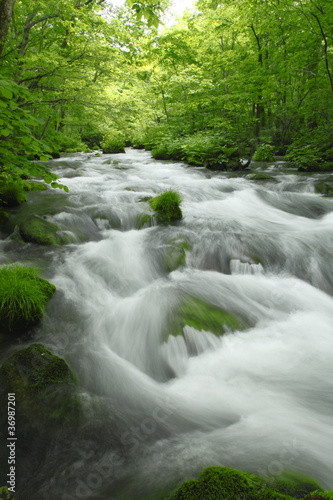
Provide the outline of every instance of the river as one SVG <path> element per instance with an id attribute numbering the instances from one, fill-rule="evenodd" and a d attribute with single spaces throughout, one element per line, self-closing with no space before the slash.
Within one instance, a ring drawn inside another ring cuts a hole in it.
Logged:
<path id="1" fill-rule="evenodd" d="M 142 500 L 173 487 L 180 482 L 193 477 L 206 466 L 223 465 L 271 478 L 288 468 L 319 480 L 326 489 L 333 488 L 333 253 L 333 200 L 314 193 L 314 182 L 320 175 L 307 176 L 285 171 L 277 164 L 267 165 L 275 182 L 256 182 L 241 176 L 152 159 L 149 152 L 128 149 L 124 155 L 71 154 L 49 163 L 71 192 L 33 192 L 21 210 L 43 216 L 59 225 L 72 242 L 57 249 L 28 244 L 23 247 L 11 240 L 1 242 L 1 261 L 28 261 L 40 266 L 44 276 L 58 287 L 40 327 L 34 330 L 33 340 L 43 343 L 66 360 L 78 378 L 90 423 L 79 424 L 71 439 L 66 435 L 50 436 L 44 457 L 34 470 L 27 464 L 37 451 L 28 449 L 24 471 L 18 479 L 18 499 L 43 500 Z M 244 327 L 219 336 L 186 325 L 182 336 L 169 335 L 170 326 L 182 300 L 193 297 L 242 319 Z M 148 203 L 141 200 L 172 188 L 182 195 L 183 220 L 172 226 L 149 225 L 141 216 L 152 213 Z M 164 263 L 174 244 L 186 241 L 185 264 L 171 271 Z"/>

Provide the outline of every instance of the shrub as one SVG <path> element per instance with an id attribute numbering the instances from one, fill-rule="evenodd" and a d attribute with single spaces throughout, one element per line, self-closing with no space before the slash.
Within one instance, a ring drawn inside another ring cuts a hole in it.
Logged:
<path id="1" fill-rule="evenodd" d="M 254 154 L 253 159 L 255 161 L 272 161 L 274 158 L 273 154 L 274 148 L 271 144 L 263 143 L 258 146 Z"/>
<path id="2" fill-rule="evenodd" d="M 126 143 L 125 139 L 122 133 L 116 130 L 111 132 L 104 136 L 102 143 L 101 141 L 101 146 L 104 154 L 110 154 L 125 153 L 125 149 Z"/>
<path id="3" fill-rule="evenodd" d="M 43 279 L 38 276 L 39 270 L 33 267 L 23 267 L 19 265 L 8 265 L 0 268 L 0 325 L 6 333 L 10 333 L 14 331 L 20 333 L 27 330 L 36 324 L 43 317 L 45 306 L 54 293 L 56 289 L 54 285 Z"/>
<path id="4" fill-rule="evenodd" d="M 180 194 L 174 191 L 170 190 L 162 194 L 149 200 L 150 205 L 155 212 L 158 222 L 165 225 L 169 224 L 173 221 L 182 219 L 182 212 L 180 207 L 181 201 Z"/>

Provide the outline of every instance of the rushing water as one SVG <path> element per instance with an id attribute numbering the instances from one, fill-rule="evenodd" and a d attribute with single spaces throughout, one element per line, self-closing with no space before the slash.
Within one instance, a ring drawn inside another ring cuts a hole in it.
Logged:
<path id="1" fill-rule="evenodd" d="M 332 489 L 333 453 L 333 299 L 333 200 L 314 194 L 314 178 L 272 170 L 277 182 L 257 183 L 243 176 L 235 177 L 169 162 L 154 161 L 149 152 L 129 150 L 125 155 L 72 155 L 52 162 L 52 168 L 70 189 L 70 193 L 31 193 L 29 201 L 22 210 L 43 215 L 60 226 L 73 243 L 54 249 L 29 244 L 22 247 L 10 240 L 2 242 L 1 260 L 33 261 L 44 269 L 44 275 L 57 286 L 58 292 L 51 302 L 43 324 L 35 331 L 33 340 L 42 342 L 67 361 L 79 379 L 89 419 L 70 438 L 66 435 L 50 436 L 43 461 L 35 469 L 27 464 L 18 482 L 18 500 L 62 500 L 88 498 L 92 500 L 140 500 L 171 488 L 210 465 L 224 465 L 271 478 L 288 468 L 311 476 Z M 168 327 L 180 301 L 193 296 L 244 319 L 247 328 L 217 337 L 212 333 L 184 327 L 184 336 L 168 336 Z M 183 221 L 168 227 L 140 225 L 141 215 L 151 212 L 148 202 L 140 201 L 171 188 L 180 191 L 182 198 Z M 165 260 L 174 240 L 188 242 L 185 265 L 171 272 L 166 269 Z M 37 451 L 27 450 L 27 463 Z"/>

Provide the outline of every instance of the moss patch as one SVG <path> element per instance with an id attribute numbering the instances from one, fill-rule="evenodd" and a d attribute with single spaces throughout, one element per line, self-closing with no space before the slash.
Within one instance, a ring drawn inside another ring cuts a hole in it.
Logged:
<path id="1" fill-rule="evenodd" d="M 24 191 L 24 183 L 19 179 L 15 180 L 17 181 L 11 180 L 4 180 L 0 179 L 0 206 L 8 208 L 14 207 L 19 205 L 26 201 L 26 197 Z"/>
<path id="2" fill-rule="evenodd" d="M 0 269 L 0 325 L 2 333 L 13 334 L 18 334 L 26 332 L 42 318 L 46 304 L 47 304 L 57 288 L 52 284 L 38 276 L 38 269 L 31 267 L 24 267 L 16 265 L 9 265 Z"/>
<path id="3" fill-rule="evenodd" d="M 8 491 L 7 487 L 4 487 L 0 488 L 0 500 L 15 500 L 15 499 L 11 492 Z"/>
<path id="4" fill-rule="evenodd" d="M 273 177 L 264 173 L 252 173 L 254 174 L 250 174 L 246 177 L 250 180 L 259 181 L 265 181 L 276 182 L 276 179 Z"/>
<path id="5" fill-rule="evenodd" d="M 164 260 L 164 264 L 167 271 L 171 272 L 185 265 L 186 261 L 186 251 L 189 251 L 191 249 L 191 245 L 185 240 L 180 238 L 170 241 L 169 248 L 165 256 Z"/>
<path id="6" fill-rule="evenodd" d="M 196 298 L 189 297 L 181 304 L 179 312 L 175 314 L 175 318 L 168 333 L 175 336 L 179 335 L 183 335 L 183 329 L 186 325 L 194 328 L 199 331 L 209 331 L 219 336 L 227 331 L 243 329 L 246 326 L 242 319 L 238 318 L 234 315 L 210 305 Z"/>
<path id="7" fill-rule="evenodd" d="M 319 182 L 315 184 L 315 191 L 316 193 L 324 195 L 328 197 L 332 197 L 333 195 L 333 181 L 328 181 L 324 182 Z"/>
<path id="8" fill-rule="evenodd" d="M 197 480 L 192 480 L 184 482 L 167 500 L 237 500 L 293 500 L 297 499 L 312 500 L 318 500 L 322 499 L 333 500 L 333 491 L 329 491 L 323 492 L 317 482 L 309 478 L 303 477 L 294 473 L 287 473 L 271 482 L 265 480 L 255 475 L 224 467 L 209 467 L 200 474 Z"/>
<path id="9" fill-rule="evenodd" d="M 17 403 L 21 413 L 32 422 L 38 423 L 41 418 L 47 420 L 68 419 L 80 410 L 76 392 L 76 381 L 74 376 L 67 364 L 63 359 L 55 355 L 41 344 L 35 343 L 12 354 L 2 365 L 0 369 L 0 379 L 1 385 L 5 390 L 16 394 Z"/>
<path id="10" fill-rule="evenodd" d="M 182 218 L 182 212 L 180 207 L 181 201 L 180 194 L 174 191 L 170 190 L 165 192 L 160 195 L 149 200 L 149 204 L 154 211 L 157 219 L 160 224 L 166 225 L 170 224 L 174 221 L 181 220 Z"/>
<path id="11" fill-rule="evenodd" d="M 34 243 L 42 245 L 52 246 L 56 246 L 62 244 L 62 241 L 60 237 L 57 233 L 60 229 L 58 226 L 52 223 L 37 216 L 33 216 L 19 224 L 19 229 L 22 239 L 26 242 Z"/>

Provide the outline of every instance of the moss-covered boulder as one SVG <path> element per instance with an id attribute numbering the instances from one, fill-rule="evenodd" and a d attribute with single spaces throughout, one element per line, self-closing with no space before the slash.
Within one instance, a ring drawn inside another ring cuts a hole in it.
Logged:
<path id="1" fill-rule="evenodd" d="M 105 146 L 102 148 L 103 154 L 114 154 L 125 153 L 125 149 L 123 145 L 119 144 L 112 144 L 114 145 Z"/>
<path id="2" fill-rule="evenodd" d="M 1 487 L 0 490 L 0 500 L 15 500 L 14 496 L 13 495 L 8 489 L 7 487 Z"/>
<path id="3" fill-rule="evenodd" d="M 322 500 L 320 499 L 329 500 L 333 500 L 333 490 L 322 491 L 320 490 L 316 490 L 304 497 L 304 500 Z"/>
<path id="4" fill-rule="evenodd" d="M 191 249 L 191 245 L 185 240 L 181 238 L 178 238 L 173 240 L 169 243 L 167 252 L 164 259 L 164 264 L 167 271 L 171 272 L 185 265 L 186 259 L 186 252 Z"/>
<path id="5" fill-rule="evenodd" d="M 158 223 L 165 225 L 171 224 L 173 222 L 182 219 L 182 212 L 180 206 L 181 202 L 181 198 L 179 194 L 175 191 L 169 190 L 156 197 L 150 199 L 149 201 L 150 207 L 154 210 Z"/>
<path id="6" fill-rule="evenodd" d="M 76 393 L 76 379 L 66 362 L 39 343 L 35 343 L 13 353 L 0 367 L 0 384 L 5 393 L 15 393 L 17 404 L 20 414 L 32 424 L 38 425 L 42 421 L 56 421 L 60 419 L 65 421 L 71 418 L 79 412 L 79 405 Z"/>
<path id="7" fill-rule="evenodd" d="M 57 234 L 60 229 L 57 225 L 50 222 L 40 217 L 36 216 L 33 216 L 28 218 L 19 224 L 19 229 L 22 239 L 26 242 L 50 246 L 56 246 L 62 244 L 62 238 Z"/>
<path id="8" fill-rule="evenodd" d="M 328 180 L 330 181 L 325 181 L 317 182 L 315 185 L 315 192 L 319 194 L 321 194 L 328 197 L 332 197 L 333 195 L 333 180 Z"/>
<path id="9" fill-rule="evenodd" d="M 183 335 L 183 329 L 185 326 L 189 326 L 199 331 L 208 331 L 213 333 L 218 336 L 223 335 L 226 331 L 230 331 L 242 329 L 246 327 L 245 321 L 235 315 L 211 305 L 199 299 L 192 297 L 188 297 L 181 302 L 179 310 L 174 312 L 171 326 L 167 334 L 176 336 L 179 335 Z"/>
<path id="10" fill-rule="evenodd" d="M 297 499 L 302 499 L 308 495 L 315 490 L 322 491 L 321 487 L 316 481 L 311 478 L 306 477 L 293 472 L 285 472 L 283 475 L 277 478 L 272 482 L 269 483 L 272 489 L 277 492 L 285 494 Z"/>
<path id="11" fill-rule="evenodd" d="M 32 327 L 42 318 L 46 306 L 56 289 L 54 285 L 38 276 L 38 269 L 31 267 L 25 267 L 17 265 L 8 265 L 0 268 L 0 325 L 1 333 L 17 335 L 27 332 Z"/>
<path id="12" fill-rule="evenodd" d="M 168 500 L 233 500 L 237 499 L 248 500 L 288 500 L 298 498 L 304 498 L 305 491 L 303 483 L 298 480 L 292 485 L 292 480 L 289 478 L 289 491 L 298 496 L 292 496 L 284 492 L 284 486 L 279 491 L 278 481 L 272 483 L 252 474 L 242 472 L 224 467 L 211 467 L 204 470 L 199 476 L 197 480 L 191 480 L 184 483 L 170 496 Z M 318 484 L 313 481 L 312 484 Z M 326 497 L 317 497 L 321 499 Z M 319 489 L 319 494 L 322 494 Z M 307 499 L 310 500 L 310 495 Z"/>
<path id="13" fill-rule="evenodd" d="M 268 174 L 262 173 L 256 172 L 258 173 L 252 173 L 247 176 L 247 177 L 249 180 L 258 181 L 265 181 L 276 182 L 276 179 Z"/>

